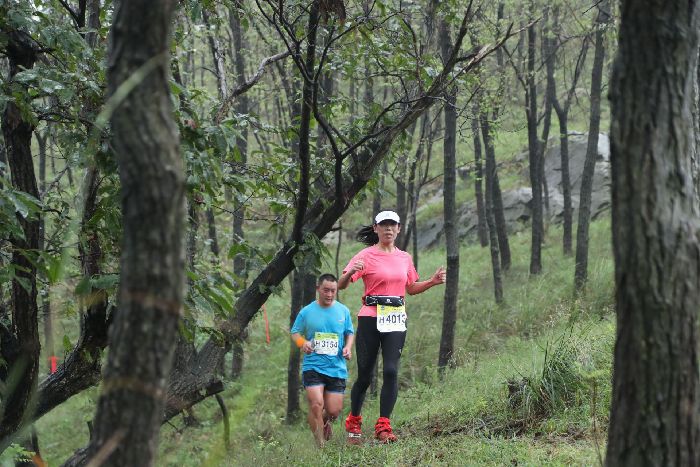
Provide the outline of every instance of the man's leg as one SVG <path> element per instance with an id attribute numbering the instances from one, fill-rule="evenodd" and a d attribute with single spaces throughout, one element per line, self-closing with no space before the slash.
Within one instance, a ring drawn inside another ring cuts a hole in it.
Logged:
<path id="1" fill-rule="evenodd" d="M 324 400 L 325 414 L 324 421 L 329 421 L 332 423 L 336 420 L 342 410 L 344 393 L 324 391 Z"/>
<path id="2" fill-rule="evenodd" d="M 315 439 L 318 446 L 323 446 L 324 442 L 323 433 L 324 419 L 323 421 L 324 403 L 324 385 L 306 387 L 307 398 L 309 405 L 308 421 L 309 427 Z"/>

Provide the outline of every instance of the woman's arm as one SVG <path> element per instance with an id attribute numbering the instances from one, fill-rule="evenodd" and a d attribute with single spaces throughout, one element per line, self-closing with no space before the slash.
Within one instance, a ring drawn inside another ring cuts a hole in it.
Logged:
<path id="1" fill-rule="evenodd" d="M 349 284 L 352 276 L 358 271 L 364 269 L 364 263 L 362 260 L 358 260 L 350 267 L 348 271 L 341 275 L 338 281 L 338 289 L 341 290 L 345 289 Z"/>
<path id="2" fill-rule="evenodd" d="M 446 271 L 444 267 L 439 267 L 429 280 L 419 282 L 415 282 L 406 287 L 406 292 L 410 295 L 414 295 L 419 294 L 423 292 L 436 285 L 445 283 L 446 279 Z"/>

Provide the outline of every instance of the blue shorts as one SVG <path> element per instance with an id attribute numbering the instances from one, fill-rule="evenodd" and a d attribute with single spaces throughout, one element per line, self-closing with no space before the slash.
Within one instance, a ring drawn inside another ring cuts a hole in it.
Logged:
<path id="1" fill-rule="evenodd" d="M 307 370 L 302 373 L 302 380 L 304 388 L 319 386 L 324 386 L 326 391 L 328 392 L 344 394 L 346 386 L 346 379 L 338 378 L 328 376 L 313 370 Z"/>

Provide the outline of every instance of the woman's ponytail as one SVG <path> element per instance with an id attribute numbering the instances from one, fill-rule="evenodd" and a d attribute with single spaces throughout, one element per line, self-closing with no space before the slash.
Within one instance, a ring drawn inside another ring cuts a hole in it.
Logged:
<path id="1" fill-rule="evenodd" d="M 378 233 L 375 233 L 372 225 L 362 227 L 357 233 L 356 236 L 356 240 L 368 246 L 376 245 L 379 241 Z"/>

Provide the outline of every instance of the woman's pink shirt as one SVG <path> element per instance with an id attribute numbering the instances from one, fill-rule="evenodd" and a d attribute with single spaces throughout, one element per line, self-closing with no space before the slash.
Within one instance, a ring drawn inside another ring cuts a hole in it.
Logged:
<path id="1" fill-rule="evenodd" d="M 362 277 L 364 284 L 364 296 L 371 295 L 405 296 L 406 287 L 416 281 L 419 277 L 414 265 L 410 254 L 397 248 L 391 253 L 383 251 L 374 246 L 370 246 L 357 253 L 343 270 L 344 275 L 356 261 L 360 260 L 364 261 L 364 270 L 356 271 L 351 277 L 351 281 L 355 282 Z M 363 305 L 358 315 L 376 317 L 376 307 Z"/>

